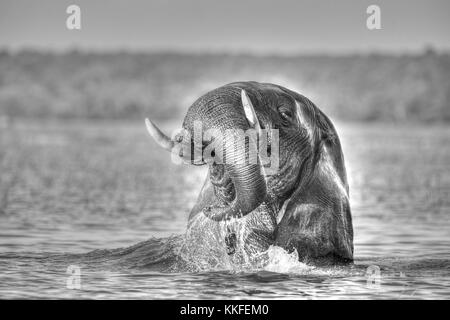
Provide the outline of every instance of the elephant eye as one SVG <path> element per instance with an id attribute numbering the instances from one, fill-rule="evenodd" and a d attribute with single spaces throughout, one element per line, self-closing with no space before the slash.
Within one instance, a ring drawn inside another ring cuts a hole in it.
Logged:
<path id="1" fill-rule="evenodd" d="M 278 110 L 280 115 L 282 118 L 283 119 L 287 121 L 291 121 L 293 116 L 291 111 L 289 109 L 285 108 L 279 108 Z"/>

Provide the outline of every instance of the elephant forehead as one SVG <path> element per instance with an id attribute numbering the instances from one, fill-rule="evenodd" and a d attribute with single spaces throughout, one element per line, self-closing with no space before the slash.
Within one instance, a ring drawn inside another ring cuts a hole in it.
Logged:
<path id="1" fill-rule="evenodd" d="M 232 90 L 232 88 L 220 87 L 209 92 L 198 98 L 189 108 L 186 114 L 183 124 L 185 128 L 193 127 L 194 121 L 202 121 L 207 126 L 212 126 L 214 121 L 222 121 L 228 117 L 232 120 L 237 121 L 235 115 L 238 114 L 244 118 L 244 112 L 242 108 L 238 108 L 240 105 L 240 93 L 235 90 Z"/>
<path id="2" fill-rule="evenodd" d="M 240 102 L 240 96 L 238 91 L 228 87 L 224 86 L 213 90 L 203 95 L 196 100 L 191 106 L 188 111 L 188 113 L 194 113 L 198 114 L 202 110 L 206 111 L 215 109 L 219 108 L 223 106 L 234 106 Z"/>
<path id="3" fill-rule="evenodd" d="M 241 90 L 245 90 L 249 96 L 256 111 L 263 119 L 267 117 L 271 118 L 280 106 L 291 109 L 292 112 L 295 112 L 295 99 L 290 93 L 290 91 L 280 86 L 268 83 L 248 82 L 235 82 L 223 86 L 210 91 L 197 99 L 189 108 L 185 118 L 184 124 L 188 126 L 195 120 L 199 120 L 203 118 L 210 118 L 218 115 L 217 113 L 228 112 L 227 109 L 238 113 L 236 114 L 244 115 L 242 107 L 241 94 Z"/>
<path id="4" fill-rule="evenodd" d="M 246 90 L 250 93 L 251 97 L 257 100 L 262 100 L 263 102 L 272 101 L 284 100 L 290 102 L 288 101 L 293 101 L 293 97 L 289 93 L 287 89 L 277 85 L 269 83 L 248 82 L 238 83 L 231 84 Z"/>
<path id="5" fill-rule="evenodd" d="M 283 106 L 283 107 L 291 109 L 294 113 L 295 109 L 295 99 L 287 92 L 281 87 L 273 84 L 261 83 L 256 88 L 256 93 L 254 94 L 255 100 L 254 104 L 256 109 L 260 111 L 272 111 L 277 112 L 279 107 Z M 250 97 L 253 102 L 252 96 Z"/>

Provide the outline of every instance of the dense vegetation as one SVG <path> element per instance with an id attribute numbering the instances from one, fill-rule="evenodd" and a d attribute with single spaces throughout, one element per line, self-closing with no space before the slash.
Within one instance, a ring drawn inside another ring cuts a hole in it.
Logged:
<path id="1" fill-rule="evenodd" d="M 450 121 L 450 54 L 439 54 L 429 51 L 416 55 L 384 55 L 380 54 L 336 56 L 299 56 L 289 57 L 216 54 L 136 53 L 82 53 L 73 51 L 61 54 L 29 51 L 24 51 L 12 54 L 4 51 L 0 53 L 0 118 L 7 119 L 19 117 L 122 119 L 138 118 L 149 115 L 158 119 L 181 118 L 187 108 L 198 96 L 222 84 L 239 80 L 252 80 L 277 83 L 298 91 L 309 97 L 323 110 L 332 117 L 346 120 L 365 121 L 428 121 L 439 122 Z"/>

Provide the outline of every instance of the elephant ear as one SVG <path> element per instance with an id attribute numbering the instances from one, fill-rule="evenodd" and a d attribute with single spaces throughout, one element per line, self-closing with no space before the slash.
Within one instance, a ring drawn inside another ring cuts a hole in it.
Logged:
<path id="1" fill-rule="evenodd" d="M 310 110 L 307 105 L 300 103 L 296 98 L 295 103 L 296 117 L 299 124 L 302 128 L 306 130 L 307 134 L 313 139 L 315 132 L 313 124 L 312 117 L 314 117 L 313 110 Z"/>
<path id="2" fill-rule="evenodd" d="M 353 234 L 352 221 L 349 201 L 347 180 L 341 146 L 335 129 L 330 120 L 309 100 L 301 95 L 295 94 L 295 102 L 298 121 L 302 127 L 308 134 L 313 145 L 313 153 L 311 161 L 311 169 L 307 174 L 303 171 L 296 188 L 283 207 L 284 213 L 279 223 L 276 238 L 276 244 L 288 250 L 296 250 L 302 260 L 309 260 L 330 262 L 353 261 Z"/>
<path id="3" fill-rule="evenodd" d="M 297 94 L 295 101 L 297 120 L 304 130 L 305 129 L 310 137 L 313 144 L 315 143 L 320 144 L 329 141 L 333 142 L 337 135 L 334 127 L 332 123 L 329 118 L 318 109 L 310 100 L 303 96 Z"/>

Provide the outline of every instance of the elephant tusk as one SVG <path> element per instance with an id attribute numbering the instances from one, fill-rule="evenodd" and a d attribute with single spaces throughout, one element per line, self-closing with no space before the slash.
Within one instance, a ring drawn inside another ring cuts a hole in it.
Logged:
<path id="1" fill-rule="evenodd" d="M 245 115 L 251 126 L 252 126 L 256 129 L 257 133 L 260 137 L 263 136 L 261 127 L 257 116 L 250 98 L 247 93 L 243 88 L 241 91 L 241 97 L 242 103 L 244 110 Z M 262 166 L 261 169 L 264 174 L 264 166 Z"/>
<path id="2" fill-rule="evenodd" d="M 149 133 L 153 138 L 157 144 L 166 150 L 171 151 L 174 146 L 174 142 L 161 131 L 152 121 L 147 118 L 146 117 L 145 122 L 146 126 Z"/>
<path id="3" fill-rule="evenodd" d="M 200 165 L 206 164 L 204 161 L 195 163 L 192 161 L 190 152 L 187 153 L 183 152 L 183 146 L 180 144 L 176 144 L 176 142 L 172 140 L 167 136 L 150 120 L 146 117 L 145 122 L 146 126 L 149 133 L 153 138 L 158 145 L 164 149 L 170 152 L 175 153 L 178 157 L 182 159 L 183 163 L 187 164 Z M 181 141 L 176 140 L 179 142 Z"/>
<path id="4" fill-rule="evenodd" d="M 242 104 L 244 109 L 245 115 L 251 126 L 252 126 L 259 132 L 257 133 L 261 133 L 261 127 L 252 103 L 248 95 L 244 89 L 242 89 L 241 92 L 241 96 Z"/>

